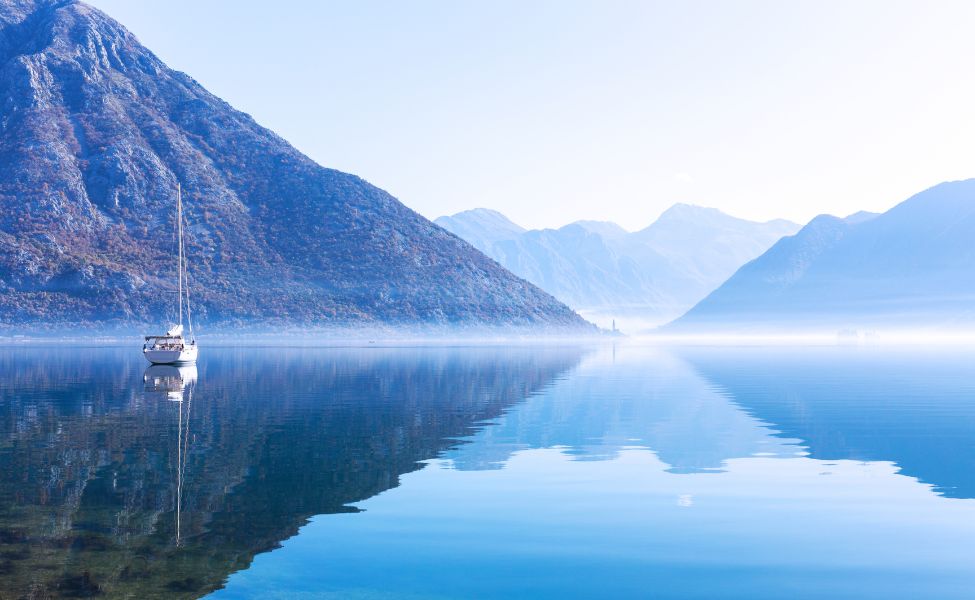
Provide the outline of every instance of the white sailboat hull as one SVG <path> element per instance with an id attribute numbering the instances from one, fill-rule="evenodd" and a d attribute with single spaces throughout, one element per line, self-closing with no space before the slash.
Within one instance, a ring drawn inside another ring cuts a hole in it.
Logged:
<path id="1" fill-rule="evenodd" d="M 149 362 L 155 364 L 171 364 L 175 365 L 195 363 L 198 355 L 198 348 L 195 344 L 186 346 L 182 349 L 158 349 L 148 348 L 144 350 L 144 355 Z"/>

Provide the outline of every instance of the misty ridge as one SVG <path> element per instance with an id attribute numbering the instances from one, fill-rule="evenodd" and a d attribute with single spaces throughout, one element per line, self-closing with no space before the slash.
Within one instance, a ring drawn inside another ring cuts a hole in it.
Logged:
<path id="1" fill-rule="evenodd" d="M 778 240 L 799 230 L 800 225 L 781 219 L 760 223 L 732 217 L 716 209 L 676 203 L 649 226 L 631 233 L 613 222 L 578 221 L 557 229 L 525 230 L 496 211 L 475 209 L 436 219 L 436 223 L 461 237 L 514 273 L 547 291 L 602 327 L 609 328 L 615 319 L 619 328 L 631 333 L 663 324 L 683 314 L 729 277 L 742 265 L 760 255 Z"/>
<path id="2" fill-rule="evenodd" d="M 881 215 L 862 211 L 843 218 L 822 214 L 801 228 L 783 220 L 759 224 L 730 217 L 715 209 L 676 204 L 648 228 L 631 234 L 613 223 L 577 222 L 558 229 L 526 231 L 492 210 L 478 209 L 438 219 L 437 223 L 463 237 L 510 270 L 541 287 L 605 328 L 616 318 L 632 333 L 656 333 L 666 335 L 728 335 L 825 334 L 859 338 L 880 332 L 921 335 L 951 334 L 975 328 L 975 179 L 940 184 L 915 195 Z"/>
<path id="3" fill-rule="evenodd" d="M 883 214 L 858 213 L 845 219 L 824 215 L 814 219 L 795 235 L 782 239 L 761 256 L 747 264 L 682 317 L 665 328 L 670 332 L 719 331 L 735 333 L 772 331 L 859 330 L 901 330 L 943 332 L 973 329 L 975 320 L 975 179 L 940 184 L 913 196 Z"/>

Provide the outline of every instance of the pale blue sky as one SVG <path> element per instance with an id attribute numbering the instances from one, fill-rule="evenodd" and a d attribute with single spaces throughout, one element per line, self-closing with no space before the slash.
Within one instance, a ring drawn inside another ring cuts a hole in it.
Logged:
<path id="1" fill-rule="evenodd" d="M 803 222 L 819 213 L 847 214 L 861 209 L 882 210 L 939 181 L 975 176 L 975 2 L 707 1 L 403 1 L 91 0 L 119 20 L 172 67 L 187 72 L 212 91 L 284 137 L 321 164 L 361 175 L 429 218 L 478 206 L 496 208 L 524 226 L 557 226 L 581 218 L 617 221 L 629 229 L 643 227 L 674 201 L 715 206 L 735 215 L 758 219 L 784 217 Z"/>

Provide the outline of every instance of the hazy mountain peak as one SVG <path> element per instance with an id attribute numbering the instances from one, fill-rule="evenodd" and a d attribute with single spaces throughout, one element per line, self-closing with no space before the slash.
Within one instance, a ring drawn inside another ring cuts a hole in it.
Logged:
<path id="1" fill-rule="evenodd" d="M 577 221 L 557 229 L 515 230 L 496 212 L 479 209 L 437 219 L 437 223 L 470 242 L 509 269 L 608 326 L 613 319 L 630 319 L 637 324 L 631 331 L 659 323 L 679 315 L 722 282 L 743 264 L 759 255 L 784 235 L 794 234 L 799 226 L 784 220 L 755 223 L 728 216 L 716 209 L 686 204 L 672 206 L 655 224 L 632 234 L 613 222 L 589 220 Z"/>
<path id="2" fill-rule="evenodd" d="M 489 256 L 493 256 L 492 251 L 494 244 L 500 241 L 514 239 L 525 233 L 525 229 L 513 222 L 500 212 L 485 208 L 475 208 L 457 213 L 453 215 L 439 217 L 433 222 L 471 244 L 476 248 Z"/>
<path id="3" fill-rule="evenodd" d="M 673 221 L 705 221 L 709 223 L 729 223 L 733 222 L 746 223 L 762 223 L 774 226 L 799 229 L 799 225 L 786 219 L 774 219 L 767 221 L 755 221 L 730 215 L 717 208 L 685 203 L 676 203 L 662 213 L 658 219 L 652 226 L 659 223 L 667 223 Z"/>
<path id="4" fill-rule="evenodd" d="M 857 224 L 868 221 L 878 216 L 880 213 L 865 211 L 859 211 L 845 217 L 843 220 L 849 224 Z"/>
<path id="5" fill-rule="evenodd" d="M 459 212 L 453 215 L 440 217 L 434 222 L 438 222 L 442 219 L 451 219 L 457 221 L 476 221 L 484 225 L 488 225 L 499 229 L 521 233 L 525 231 L 525 229 L 512 221 L 499 211 L 487 208 L 475 208 Z"/>
<path id="6" fill-rule="evenodd" d="M 629 232 L 619 225 L 610 221 L 586 220 L 580 220 L 563 227 L 576 226 L 588 231 L 602 236 L 608 240 L 617 239 L 627 236 Z"/>
<path id="7" fill-rule="evenodd" d="M 679 244 L 679 252 L 694 251 L 691 247 L 682 244 L 701 243 L 716 236 L 729 234 L 747 236 L 752 232 L 766 230 L 772 231 L 776 238 L 794 233 L 800 229 L 799 225 L 787 220 L 779 219 L 761 223 L 731 216 L 718 209 L 690 204 L 678 203 L 668 209 L 651 225 L 633 234 L 637 238 L 653 245 L 658 245 L 665 252 Z"/>
<path id="8" fill-rule="evenodd" d="M 704 214 L 726 214 L 716 208 L 689 203 L 684 203 L 680 202 L 674 204 L 663 212 L 660 216 L 660 218 L 680 217 Z"/>

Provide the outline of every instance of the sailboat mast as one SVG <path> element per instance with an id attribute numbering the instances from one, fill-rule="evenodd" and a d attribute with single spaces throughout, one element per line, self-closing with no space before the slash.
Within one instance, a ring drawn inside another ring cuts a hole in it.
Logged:
<path id="1" fill-rule="evenodd" d="M 184 248 L 183 259 L 184 293 L 185 294 L 187 326 L 192 340 L 194 333 L 190 303 L 190 292 L 189 294 L 190 287 L 188 281 L 188 257 Z"/>
<path id="2" fill-rule="evenodd" d="M 183 323 L 183 243 L 182 220 L 181 185 L 178 181 L 177 186 L 177 222 L 178 244 L 178 288 L 179 304 L 178 323 L 181 327 Z"/>

